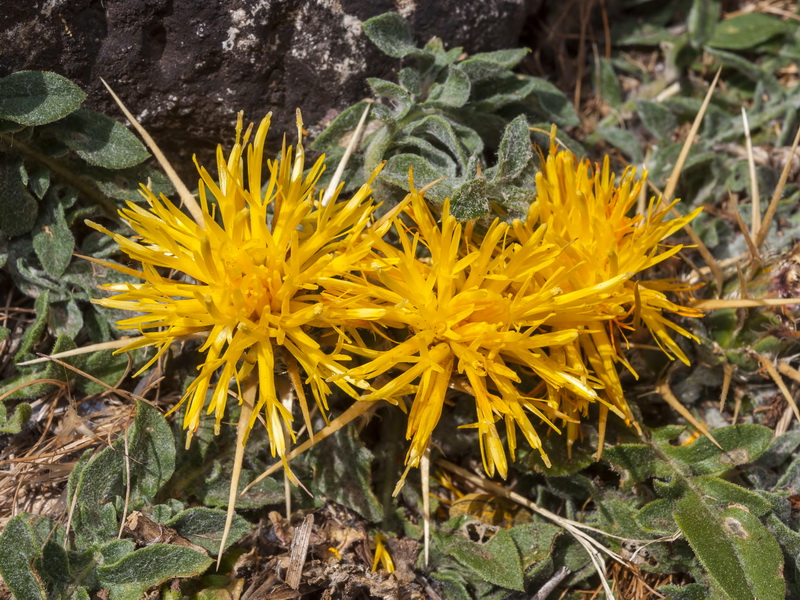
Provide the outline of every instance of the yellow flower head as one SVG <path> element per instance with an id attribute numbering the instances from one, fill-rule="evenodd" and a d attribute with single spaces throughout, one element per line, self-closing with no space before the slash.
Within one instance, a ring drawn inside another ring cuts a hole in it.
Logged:
<path id="1" fill-rule="evenodd" d="M 252 126 L 242 135 L 242 119 L 239 115 L 235 143 L 227 159 L 218 147 L 216 180 L 201 166 L 199 189 L 202 224 L 194 221 L 164 196 L 158 197 L 142 186 L 146 207 L 130 203 L 120 213 L 137 235 L 131 239 L 92 223 L 95 228 L 113 237 L 130 258 L 142 264 L 138 271 L 105 261 L 95 261 L 139 279 L 141 283 L 109 284 L 104 288 L 117 294 L 97 302 L 101 305 L 140 313 L 117 324 L 122 329 L 137 329 L 143 335 L 124 350 L 153 345 L 159 350 L 144 370 L 174 342 L 195 333 L 208 336 L 200 349 L 206 356 L 182 401 L 187 403 L 183 427 L 196 432 L 203 411 L 215 414 L 217 432 L 225 411 L 231 380 L 238 386 L 252 373 L 257 374 L 259 391 L 247 428 L 247 433 L 261 414 L 269 433 L 272 455 L 284 456 L 287 445 L 285 430 L 291 431 L 292 414 L 276 389 L 275 373 L 285 367 L 291 375 L 301 368 L 321 410 L 327 408 L 328 379 L 345 372 L 339 352 L 326 353 L 307 328 L 332 328 L 322 297 L 322 281 L 342 276 L 369 252 L 369 239 L 362 234 L 372 214 L 369 181 L 350 200 L 323 202 L 315 187 L 322 170 L 322 157 L 305 173 L 301 118 L 298 110 L 298 148 L 284 146 L 279 159 L 264 162 L 264 145 L 270 122 L 270 114 L 260 124 L 251 140 Z M 308 426 L 311 420 L 298 375 L 293 381 Z M 358 397 L 347 380 L 339 377 L 336 383 L 351 396 Z"/>
<path id="2" fill-rule="evenodd" d="M 449 212 L 449 204 L 445 202 L 440 222 L 434 218 L 422 194 L 412 188 L 402 217 L 393 220 L 399 243 L 395 246 L 381 239 L 373 239 L 375 254 L 368 273 L 359 281 L 341 282 L 342 290 L 354 296 L 371 296 L 381 309 L 379 323 L 399 332 L 393 346 L 381 351 L 364 350 L 363 345 L 350 347 L 371 360 L 349 371 L 351 378 L 373 380 L 376 389 L 361 399 L 397 401 L 404 394 L 414 392 L 406 433 L 411 443 L 406 459 L 407 469 L 418 465 L 442 413 L 447 389 L 454 385 L 474 397 L 480 445 L 486 473 L 507 476 L 507 459 L 496 424 L 500 419 L 505 421 L 509 449 L 513 460 L 518 426 L 532 447 L 541 450 L 541 440 L 530 420 L 531 414 L 555 429 L 553 418 L 571 419 L 558 410 L 556 401 L 522 394 L 517 367 L 524 366 L 553 389 L 563 389 L 590 402 L 598 398 L 582 367 L 554 360 L 548 355 L 551 349 L 575 342 L 579 331 L 568 327 L 550 327 L 550 322 L 558 315 L 572 314 L 574 322 L 582 322 L 591 311 L 591 304 L 605 297 L 606 282 L 566 294 L 558 286 L 562 274 L 555 264 L 562 249 L 543 240 L 544 226 L 521 243 L 508 239 L 510 225 L 496 220 L 481 239 L 475 242 Z M 555 272 L 550 278 L 542 275 L 549 268 Z"/>
<path id="3" fill-rule="evenodd" d="M 530 207 L 527 222 L 513 224 L 516 238 L 525 241 L 544 224 L 547 228 L 543 239 L 563 249 L 557 264 L 568 271 L 561 284 L 565 291 L 573 291 L 617 278 L 619 283 L 609 290 L 610 294 L 584 326 L 570 348 L 557 349 L 579 355 L 602 384 L 601 396 L 607 403 L 601 406 L 601 449 L 608 407 L 630 422 L 633 418 L 625 401 L 616 366 L 618 362 L 634 372 L 621 353 L 619 338 L 624 331 L 635 331 L 642 322 L 648 328 L 659 345 L 670 358 L 677 357 L 688 364 L 688 359 L 668 332 L 672 330 L 694 340 L 694 335 L 664 317 L 664 311 L 691 317 L 701 316 L 699 311 L 676 304 L 666 297 L 665 292 L 682 292 L 688 289 L 684 283 L 668 280 L 648 281 L 635 279 L 636 275 L 676 254 L 683 246 L 663 246 L 662 241 L 692 220 L 702 209 L 697 209 L 685 216 L 669 220 L 665 219 L 674 205 L 663 206 L 655 199 L 651 200 L 645 215 L 635 214 L 634 208 L 645 179 L 637 180 L 635 168 L 627 168 L 617 182 L 606 157 L 601 167 L 586 160 L 579 160 L 569 151 L 557 151 L 553 144 L 550 153 L 536 179 L 537 198 Z M 587 403 L 579 396 L 562 394 L 560 409 L 576 419 L 587 413 Z M 578 424 L 568 423 L 568 445 L 578 437 Z"/>

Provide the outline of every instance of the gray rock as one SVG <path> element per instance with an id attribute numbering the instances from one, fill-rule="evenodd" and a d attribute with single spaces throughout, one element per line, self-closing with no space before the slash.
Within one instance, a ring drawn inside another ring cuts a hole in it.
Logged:
<path id="1" fill-rule="evenodd" d="M 449 46 L 462 45 L 468 53 L 516 46 L 528 10 L 524 0 L 256 0 L 31 0 L 24 2 L 4 2 L 0 17 L 0 77 L 21 69 L 50 70 L 66 76 L 82 86 L 90 96 L 84 106 L 122 117 L 99 81 L 105 79 L 150 132 L 190 185 L 197 179 L 190 158 L 195 152 L 202 163 L 211 167 L 217 142 L 229 147 L 237 111 L 244 110 L 246 120 L 258 120 L 268 111 L 273 111 L 272 148 L 280 147 L 280 132 L 288 132 L 292 144 L 295 106 L 302 109 L 307 129 L 314 133 L 322 129 L 339 111 L 368 95 L 365 78 L 372 76 L 392 78 L 400 62 L 381 55 L 361 31 L 360 21 L 394 9 L 408 18 L 421 42 L 437 34 Z"/>

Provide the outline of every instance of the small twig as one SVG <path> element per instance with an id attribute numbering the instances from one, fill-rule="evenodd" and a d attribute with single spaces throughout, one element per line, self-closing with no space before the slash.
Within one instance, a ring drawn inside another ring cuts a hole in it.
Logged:
<path id="1" fill-rule="evenodd" d="M 530 600 L 545 600 L 561 583 L 571 572 L 567 567 L 562 566 L 549 580 L 542 585 L 537 593 L 532 596 Z"/>

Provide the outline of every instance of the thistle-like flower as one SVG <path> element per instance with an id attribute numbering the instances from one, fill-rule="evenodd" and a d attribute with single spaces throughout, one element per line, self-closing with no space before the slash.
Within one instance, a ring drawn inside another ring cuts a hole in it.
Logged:
<path id="1" fill-rule="evenodd" d="M 471 229 L 462 227 L 450 213 L 447 201 L 438 224 L 421 193 L 412 187 L 403 214 L 412 224 L 408 226 L 401 217 L 393 220 L 399 242 L 396 246 L 381 239 L 373 239 L 375 254 L 363 278 L 337 282 L 341 293 L 356 297 L 370 297 L 381 310 L 376 319 L 389 333 L 393 346 L 383 350 L 368 350 L 361 344 L 346 347 L 369 358 L 366 363 L 349 371 L 349 377 L 374 381 L 389 379 L 361 399 L 399 401 L 399 397 L 413 390 L 414 396 L 408 421 L 407 438 L 411 440 L 402 481 L 410 468 L 419 464 L 442 413 L 448 388 L 456 384 L 475 399 L 477 427 L 485 471 L 506 477 L 508 465 L 496 423 L 503 419 L 512 460 L 516 446 L 516 426 L 531 445 L 543 454 L 541 440 L 530 418 L 543 421 L 555 430 L 554 419 L 572 420 L 559 410 L 555 399 L 533 397 L 520 392 L 519 368 L 527 368 L 554 390 L 565 390 L 590 402 L 598 397 L 582 366 L 551 358 L 552 349 L 576 342 L 578 330 L 567 323 L 582 323 L 593 314 L 593 305 L 606 298 L 606 288 L 613 287 L 621 277 L 564 294 L 559 286 L 565 273 L 555 265 L 562 248 L 544 241 L 544 226 L 521 242 L 509 239 L 510 226 L 496 219 L 477 243 L 470 237 Z M 549 268 L 553 276 L 543 275 Z"/>
<path id="2" fill-rule="evenodd" d="M 561 282 L 562 289 L 571 292 L 617 278 L 617 285 L 609 289 L 610 295 L 580 329 L 580 334 L 569 346 L 553 349 L 558 353 L 567 352 L 587 366 L 602 385 L 599 424 L 601 453 L 608 408 L 630 423 L 634 419 L 625 400 L 616 365 L 621 364 L 636 375 L 633 369 L 623 356 L 621 346 L 625 331 L 634 332 L 643 324 L 651 333 L 656 342 L 670 358 L 676 357 L 688 364 L 688 358 L 670 335 L 670 330 L 691 339 L 697 339 L 691 333 L 668 319 L 664 312 L 689 317 L 700 317 L 700 311 L 670 301 L 664 293 L 688 291 L 687 285 L 675 280 L 638 280 L 636 275 L 676 254 L 683 246 L 664 246 L 662 241 L 683 227 L 697 215 L 701 209 L 671 220 L 665 219 L 675 203 L 662 206 L 655 198 L 651 200 L 645 215 L 631 214 L 645 180 L 637 180 L 635 168 L 627 168 L 617 183 L 606 156 L 602 166 L 592 166 L 588 160 L 578 160 L 570 151 L 559 151 L 551 144 L 550 153 L 536 179 L 537 199 L 531 204 L 526 223 L 515 222 L 513 227 L 516 238 L 525 242 L 545 224 L 544 240 L 563 249 L 557 264 L 567 271 Z M 579 434 L 577 420 L 586 414 L 589 405 L 581 395 L 561 393 L 560 410 L 574 418 L 567 425 L 568 446 L 572 445 Z M 551 266 L 543 272 L 554 273 Z"/>
<path id="3" fill-rule="evenodd" d="M 279 159 L 267 161 L 264 172 L 264 146 L 270 122 L 270 114 L 260 123 L 251 141 L 252 125 L 242 136 L 242 119 L 239 115 L 235 144 L 227 158 L 219 146 L 217 153 L 218 180 L 200 167 L 199 196 L 203 222 L 196 222 L 165 197 L 157 197 L 143 185 L 146 208 L 132 203 L 119 212 L 137 234 L 132 239 L 93 223 L 93 227 L 113 237 L 128 256 L 142 265 L 139 271 L 103 260 L 94 261 L 139 279 L 140 283 L 109 284 L 103 287 L 117 295 L 97 301 L 100 305 L 140 313 L 117 323 L 121 329 L 137 329 L 143 336 L 122 350 L 154 345 L 158 351 L 143 371 L 176 341 L 196 333 L 208 336 L 200 350 L 206 356 L 181 402 L 187 403 L 183 426 L 189 430 L 187 446 L 204 412 L 215 415 L 216 431 L 226 411 L 231 380 L 240 390 L 245 380 L 257 382 L 259 388 L 246 424 L 242 444 L 259 415 L 265 420 L 273 456 L 285 457 L 287 446 L 286 431 L 293 437 L 291 409 L 276 390 L 275 373 L 285 367 L 291 376 L 309 432 L 310 420 L 300 370 L 324 413 L 331 377 L 349 396 L 359 396 L 344 374 L 343 357 L 337 350 L 327 353 L 308 329 L 340 326 L 328 320 L 326 304 L 322 302 L 323 281 L 343 276 L 369 252 L 369 237 L 362 235 L 372 216 L 369 181 L 351 199 L 339 201 L 335 192 L 329 202 L 323 202 L 315 188 L 322 169 L 322 157 L 305 173 L 301 118 L 297 113 L 298 143 L 294 151 L 285 142 Z"/>

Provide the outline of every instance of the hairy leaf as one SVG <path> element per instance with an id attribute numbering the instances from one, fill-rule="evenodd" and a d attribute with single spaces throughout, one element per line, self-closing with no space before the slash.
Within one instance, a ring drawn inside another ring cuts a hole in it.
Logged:
<path id="1" fill-rule="evenodd" d="M 110 169 L 122 169 L 135 166 L 147 159 L 149 154 L 141 142 L 129 130 L 113 119 L 95 111 L 77 110 L 52 127 L 55 133 L 62 142 L 90 164 Z"/>
<path id="2" fill-rule="evenodd" d="M 362 23 L 362 28 L 369 39 L 383 52 L 392 57 L 401 58 L 416 50 L 416 49 L 408 22 L 397 13 L 390 12 L 369 19 Z"/>
<path id="3" fill-rule="evenodd" d="M 33 71 L 18 71 L 0 80 L 0 118 L 7 119 L 26 126 L 42 125 L 62 118 L 78 108 L 87 96 L 74 83 L 56 73 Z"/>
<path id="4" fill-rule="evenodd" d="M 164 544 L 154 544 L 138 550 L 126 556 L 119 561 L 109 565 L 101 565 L 97 570 L 100 584 L 110 589 L 111 600 L 138 600 L 147 589 L 174 577 L 187 577 L 200 574 L 212 564 L 212 560 L 203 554 L 186 547 Z"/>
<path id="5" fill-rule="evenodd" d="M 18 600 L 46 600 L 46 591 L 41 577 L 31 569 L 32 561 L 42 553 L 29 523 L 31 517 L 27 515 L 17 515 L 7 523 L 0 537 L 0 574 L 8 587 Z"/>
<path id="6" fill-rule="evenodd" d="M 788 25 L 775 16 L 757 12 L 751 12 L 737 15 L 718 24 L 711 39 L 708 41 L 708 45 L 716 48 L 736 50 L 740 50 L 752 48 L 766 41 L 772 37 L 785 33 L 788 29 Z"/>

